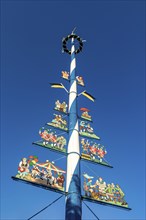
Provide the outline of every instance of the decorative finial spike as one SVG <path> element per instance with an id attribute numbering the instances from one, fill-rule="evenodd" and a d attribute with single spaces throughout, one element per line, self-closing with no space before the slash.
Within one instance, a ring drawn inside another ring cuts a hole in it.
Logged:
<path id="1" fill-rule="evenodd" d="M 76 29 L 76 27 L 75 27 L 72 32 L 73 35 Z"/>

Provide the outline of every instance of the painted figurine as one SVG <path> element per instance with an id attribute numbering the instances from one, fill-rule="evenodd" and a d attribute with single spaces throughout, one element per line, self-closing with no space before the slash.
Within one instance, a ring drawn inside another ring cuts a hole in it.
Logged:
<path id="1" fill-rule="evenodd" d="M 65 129 L 67 124 L 66 120 L 63 120 L 62 116 L 60 115 L 54 114 L 55 116 L 56 117 L 52 120 L 52 124 L 53 123 L 55 127 L 59 127 L 63 129 Z"/>
<path id="2" fill-rule="evenodd" d="M 46 187 L 50 187 L 57 188 L 61 190 L 64 190 L 64 184 L 65 178 L 63 174 L 63 173 L 67 173 L 65 171 L 54 165 L 54 162 L 49 162 L 49 160 L 47 160 L 43 163 L 38 162 L 38 157 L 36 156 L 29 156 L 29 159 L 25 158 L 21 158 L 23 159 L 19 162 L 18 170 L 18 174 L 15 176 L 20 179 L 25 179 L 25 181 L 27 181 L 38 184 L 45 185 Z"/>
<path id="3" fill-rule="evenodd" d="M 46 180 L 47 178 L 47 185 L 50 185 L 51 186 L 55 184 L 56 183 L 56 179 L 52 174 L 51 170 L 49 169 L 47 169 Z"/>
<path id="4" fill-rule="evenodd" d="M 97 148 L 95 143 L 91 146 L 89 146 L 89 154 L 91 158 L 91 159 L 95 160 L 95 159 L 97 155 Z"/>
<path id="5" fill-rule="evenodd" d="M 107 152 L 104 147 L 103 145 L 99 144 L 96 143 L 91 141 L 90 143 L 88 139 L 87 140 L 83 138 L 81 140 L 81 144 L 83 151 L 83 157 L 84 155 L 86 159 L 96 160 L 97 157 L 101 163 L 102 162 L 104 158 L 104 157 L 107 153 Z"/>
<path id="6" fill-rule="evenodd" d="M 115 187 L 115 191 L 116 201 L 123 203 L 121 204 L 123 205 L 127 205 L 127 201 L 126 203 L 124 198 L 125 194 L 124 193 L 118 184 L 117 183 Z"/>
<path id="7" fill-rule="evenodd" d="M 91 122 L 91 117 L 88 112 L 91 111 L 87 108 L 83 107 L 79 109 L 82 111 L 81 117 L 87 120 L 90 120 Z"/>
<path id="8" fill-rule="evenodd" d="M 55 103 L 55 109 L 60 110 L 60 106 L 61 104 L 59 100 L 58 99 Z"/>
<path id="9" fill-rule="evenodd" d="M 102 146 L 97 148 L 97 154 L 99 159 L 101 163 L 104 157 L 107 154 L 107 151 L 104 149 L 104 146 Z M 100 145 L 99 145 L 100 146 Z"/>
<path id="10" fill-rule="evenodd" d="M 32 170 L 31 173 L 31 177 L 35 179 L 36 178 L 39 176 L 41 171 L 37 165 L 34 165 Z"/>
<path id="11" fill-rule="evenodd" d="M 84 86 L 84 82 L 83 77 L 79 76 L 76 76 L 76 77 L 78 84 Z"/>
<path id="12" fill-rule="evenodd" d="M 86 142 L 84 138 L 81 139 L 81 143 L 83 151 L 83 152 L 88 154 L 89 146 L 90 145 L 88 141 L 88 139 Z"/>
<path id="13" fill-rule="evenodd" d="M 52 132 L 52 131 L 48 129 L 44 129 L 44 127 L 40 129 L 39 132 L 39 133 L 41 137 L 44 141 L 43 144 L 45 145 L 49 143 L 53 144 L 51 145 L 54 146 L 57 140 L 57 135 L 53 133 L 55 132 Z"/>
<path id="14" fill-rule="evenodd" d="M 29 164 L 27 160 L 27 158 L 22 158 L 22 159 L 19 164 L 18 169 L 18 173 L 21 179 L 22 178 L 24 178 L 27 174 L 28 176 L 29 170 Z"/>
<path id="15" fill-rule="evenodd" d="M 90 120 L 91 120 L 91 116 L 89 115 L 87 111 L 84 111 L 81 116 L 82 117 L 86 118 Z"/>
<path id="16" fill-rule="evenodd" d="M 68 106 L 65 102 L 61 103 L 60 102 L 58 99 L 55 103 L 55 109 L 62 112 L 67 113 L 67 108 Z"/>
<path id="17" fill-rule="evenodd" d="M 85 196 L 89 196 L 90 197 L 93 192 L 94 185 L 92 185 L 92 179 L 95 177 L 92 177 L 85 173 L 83 176 L 84 176 L 84 184 L 83 188 L 85 192 Z"/>
<path id="18" fill-rule="evenodd" d="M 64 176 L 62 173 L 59 173 L 56 181 L 57 181 L 58 185 L 62 187 L 64 186 L 65 177 Z"/>
<path id="19" fill-rule="evenodd" d="M 67 112 L 67 108 L 68 106 L 64 101 L 61 105 L 61 107 L 64 113 L 65 112 L 66 113 Z"/>
<path id="20" fill-rule="evenodd" d="M 99 200 L 114 204 L 115 204 L 128 207 L 128 205 L 124 198 L 125 195 L 121 188 L 118 184 L 115 185 L 114 183 L 108 184 L 107 185 L 105 181 L 103 181 L 102 177 L 99 177 L 93 185 L 91 180 L 92 180 L 88 174 L 84 174 L 84 183 L 83 187 L 85 192 L 85 196 L 91 197 L 92 198 L 96 200 Z"/>
<path id="21" fill-rule="evenodd" d="M 69 80 L 69 72 L 65 71 L 62 71 L 62 78 Z"/>
<path id="22" fill-rule="evenodd" d="M 61 137 L 58 137 L 56 143 L 57 143 L 57 147 L 61 149 L 62 150 L 66 144 L 66 140 L 63 136 L 59 136 Z"/>
<path id="23" fill-rule="evenodd" d="M 91 134 L 93 134 L 93 129 L 90 125 L 90 124 L 84 121 L 81 121 L 80 124 L 80 132 L 85 132 Z"/>
<path id="24" fill-rule="evenodd" d="M 98 188 L 99 197 L 102 199 L 100 200 L 106 199 L 106 190 L 105 192 L 106 188 L 106 182 L 103 181 L 102 177 L 99 177 L 95 184 L 97 186 L 95 187 L 99 187 Z"/>

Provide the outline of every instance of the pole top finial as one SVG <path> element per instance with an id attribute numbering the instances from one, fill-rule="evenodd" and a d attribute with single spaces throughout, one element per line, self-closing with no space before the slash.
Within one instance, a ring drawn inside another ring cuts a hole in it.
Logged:
<path id="1" fill-rule="evenodd" d="M 75 34 L 76 27 L 73 29 L 71 34 Z"/>

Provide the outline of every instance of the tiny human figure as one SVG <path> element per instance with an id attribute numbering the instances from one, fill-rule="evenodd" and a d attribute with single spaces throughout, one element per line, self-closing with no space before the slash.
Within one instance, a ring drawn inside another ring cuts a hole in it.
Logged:
<path id="1" fill-rule="evenodd" d="M 86 122 L 82 121 L 80 123 L 80 132 L 84 132 L 85 130 L 85 123 Z"/>
<path id="2" fill-rule="evenodd" d="M 107 151 L 105 149 L 104 151 L 104 146 L 99 147 L 101 146 L 99 145 L 97 149 L 97 154 L 100 161 L 101 163 L 103 159 L 105 155 L 106 153 L 107 155 Z"/>
<path id="3" fill-rule="evenodd" d="M 67 124 L 67 121 L 62 119 L 64 118 L 60 115 L 55 114 L 54 113 L 55 117 L 52 121 L 52 123 L 53 123 L 55 127 L 59 127 L 63 129 L 68 129 L 66 128 Z"/>
<path id="4" fill-rule="evenodd" d="M 89 134 L 93 133 L 93 129 L 90 125 L 89 122 L 86 126 L 86 132 L 91 133 Z"/>
<path id="5" fill-rule="evenodd" d="M 60 106 L 61 104 L 59 100 L 58 99 L 55 103 L 55 107 L 58 111 L 60 108 Z"/>
<path id="6" fill-rule="evenodd" d="M 61 151 L 66 144 L 66 139 L 62 136 L 61 136 L 57 138 L 57 147 L 61 149 Z"/>
<path id="7" fill-rule="evenodd" d="M 63 107 L 64 109 L 63 103 L 60 104 L 60 109 L 59 109 L 62 113 L 63 111 Z"/>
<path id="8" fill-rule="evenodd" d="M 44 132 L 41 128 L 39 131 L 39 133 L 40 135 L 43 140 L 44 140 L 43 145 L 45 145 L 49 143 L 47 142 L 51 142 L 51 145 L 54 145 L 56 143 L 57 137 L 54 133 L 55 132 L 51 132 L 51 130 L 47 129 L 44 130 Z"/>
<path id="9" fill-rule="evenodd" d="M 84 82 L 83 77 L 79 76 L 76 76 L 76 77 L 78 84 L 79 84 L 83 86 L 84 86 Z"/>
<path id="10" fill-rule="evenodd" d="M 21 178 L 24 178 L 27 174 L 28 176 L 29 170 L 29 164 L 27 160 L 27 158 L 22 158 L 22 159 L 19 164 L 18 169 L 18 173 Z"/>
<path id="11" fill-rule="evenodd" d="M 65 71 L 62 71 L 62 78 L 67 79 L 68 81 L 69 77 L 69 72 Z"/>
<path id="12" fill-rule="evenodd" d="M 85 196 L 91 196 L 94 190 L 95 186 L 96 185 L 92 185 L 92 179 L 95 177 L 90 176 L 86 173 L 83 174 L 84 178 L 84 183 L 83 188 L 85 192 Z"/>
<path id="13" fill-rule="evenodd" d="M 39 176 L 41 171 L 40 170 L 38 166 L 36 165 L 34 165 L 32 170 L 31 173 L 31 177 L 35 179 L 36 178 Z"/>
<path id="14" fill-rule="evenodd" d="M 82 114 L 82 116 L 87 118 L 91 119 L 91 117 L 88 113 L 88 111 L 84 111 Z"/>
<path id="15" fill-rule="evenodd" d="M 90 145 L 87 139 L 86 143 L 84 138 L 82 138 L 81 141 L 82 146 L 83 150 L 84 153 L 85 151 L 88 155 L 89 145 Z"/>
<path id="16" fill-rule="evenodd" d="M 89 147 L 89 152 L 91 159 L 95 160 L 95 156 L 97 155 L 97 150 L 95 142 L 93 145 Z"/>
<path id="17" fill-rule="evenodd" d="M 107 186 L 105 190 L 106 194 L 106 200 L 108 201 L 112 201 L 114 196 L 113 191 L 111 184 L 107 184 Z"/>
<path id="18" fill-rule="evenodd" d="M 46 177 L 47 179 L 47 185 L 51 185 L 50 186 L 54 185 L 56 181 L 55 182 L 55 178 L 52 174 L 52 173 L 50 169 L 47 169 Z"/>
<path id="19" fill-rule="evenodd" d="M 116 184 L 115 188 L 115 192 L 116 200 L 119 202 L 121 202 L 121 205 L 127 205 L 127 201 L 126 203 L 124 199 L 125 194 L 124 193 L 118 184 Z"/>
<path id="20" fill-rule="evenodd" d="M 42 131 L 44 132 L 40 131 L 39 132 L 39 133 L 42 139 L 43 139 L 47 140 L 48 138 L 48 131 L 46 130 Z"/>
<path id="21" fill-rule="evenodd" d="M 63 112 L 65 112 L 66 114 L 67 110 L 67 106 L 68 106 L 64 101 L 62 104 Z"/>
<path id="22" fill-rule="evenodd" d="M 56 117 L 52 120 L 52 124 L 53 122 L 56 126 L 60 126 L 61 125 L 60 120 L 62 119 L 61 115 L 54 114 L 55 116 Z"/>
<path id="23" fill-rule="evenodd" d="M 63 129 L 66 128 L 67 123 L 65 119 L 64 121 L 61 117 L 60 122 L 61 120 L 61 126 Z"/>
<path id="24" fill-rule="evenodd" d="M 111 183 L 111 191 L 113 195 L 112 201 L 116 200 L 115 199 L 116 193 L 115 195 L 116 190 L 115 185 L 114 183 Z"/>
<path id="25" fill-rule="evenodd" d="M 67 110 L 67 106 L 69 106 L 65 103 L 67 102 L 60 103 L 60 102 L 58 99 L 55 103 L 55 109 L 61 111 L 61 112 L 65 112 L 66 114 Z"/>
<path id="26" fill-rule="evenodd" d="M 43 180 L 44 180 L 45 177 L 47 173 L 44 169 L 42 169 L 39 174 L 40 179 Z"/>
<path id="27" fill-rule="evenodd" d="M 57 178 L 57 182 L 59 186 L 63 187 L 65 179 L 64 175 L 61 173 L 59 173 Z"/>
<path id="28" fill-rule="evenodd" d="M 87 182 L 84 181 L 84 186 L 85 196 L 89 196 L 90 197 L 93 191 L 94 185 L 92 185 L 92 179 L 87 179 Z"/>
<path id="29" fill-rule="evenodd" d="M 106 188 L 106 182 L 103 181 L 102 177 L 99 177 L 95 184 L 95 185 L 99 187 L 98 188 L 99 194 L 101 199 L 106 199 L 106 190 L 105 192 Z"/>

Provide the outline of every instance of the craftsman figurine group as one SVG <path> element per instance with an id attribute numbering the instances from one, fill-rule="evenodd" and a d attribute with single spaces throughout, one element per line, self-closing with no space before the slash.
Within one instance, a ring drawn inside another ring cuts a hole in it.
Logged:
<path id="1" fill-rule="evenodd" d="M 82 152 L 83 152 L 82 155 L 83 157 L 84 155 L 87 160 L 88 158 L 92 160 L 95 160 L 96 158 L 101 162 L 103 161 L 104 157 L 107 153 L 107 152 L 104 146 L 100 144 L 94 143 L 96 142 L 91 142 L 87 139 L 82 138 L 81 140 Z"/>
<path id="2" fill-rule="evenodd" d="M 93 185 L 92 180 L 95 177 L 90 176 L 87 174 L 83 174 L 84 178 L 84 184 L 83 188 L 85 192 L 85 196 L 87 197 L 91 197 L 89 198 L 100 201 L 114 204 L 122 206 L 124 206 L 128 207 L 128 205 L 124 198 L 125 195 L 121 188 L 117 183 L 116 185 L 113 183 L 108 184 L 101 178 L 103 177 L 99 177 Z"/>
<path id="3" fill-rule="evenodd" d="M 57 132 L 52 131 L 51 129 L 47 129 L 43 127 L 43 128 L 40 129 L 39 132 L 40 135 L 43 140 L 43 145 L 45 146 L 49 144 L 50 147 L 55 147 L 61 150 L 63 150 L 64 146 L 65 146 L 67 141 L 66 140 L 63 135 L 59 136 L 55 133 Z"/>

